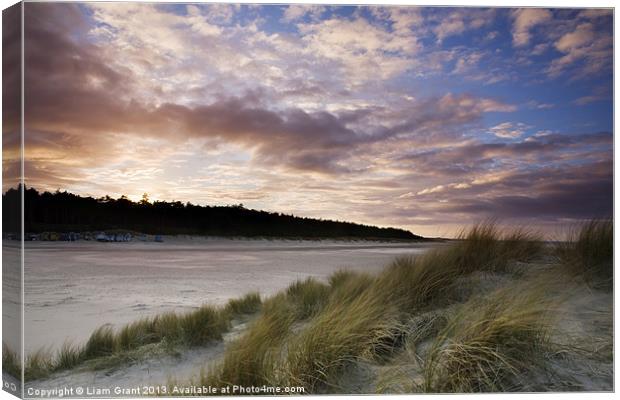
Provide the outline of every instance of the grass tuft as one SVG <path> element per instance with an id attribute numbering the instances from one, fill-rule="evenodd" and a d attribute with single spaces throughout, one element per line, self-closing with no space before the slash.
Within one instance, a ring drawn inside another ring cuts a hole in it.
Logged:
<path id="1" fill-rule="evenodd" d="M 287 301 L 290 301 L 294 305 L 295 313 L 294 318 L 298 320 L 302 320 L 312 316 L 319 312 L 325 306 L 331 288 L 325 284 L 320 282 L 313 278 L 308 278 L 303 281 L 297 281 L 290 285 L 286 291 Z"/>
<path id="2" fill-rule="evenodd" d="M 587 282 L 600 287 L 610 289 L 613 284 L 613 222 L 610 220 L 593 220 L 584 223 L 569 233 L 569 237 L 567 242 L 558 246 L 558 255 L 561 261 L 570 273 L 583 277 Z"/>
<path id="3" fill-rule="evenodd" d="M 354 271 L 344 269 L 340 269 L 333 273 L 329 276 L 328 281 L 329 285 L 333 288 L 337 288 L 354 279 L 358 277 L 360 274 Z"/>
<path id="4" fill-rule="evenodd" d="M 260 308 L 262 301 L 259 292 L 254 292 L 245 295 L 241 298 L 237 299 L 231 299 L 228 303 L 226 307 L 232 313 L 237 315 L 248 314 L 252 314 L 257 312 Z"/>
<path id="5" fill-rule="evenodd" d="M 544 245 L 543 238 L 538 233 L 522 228 L 517 228 L 512 230 L 508 233 L 503 235 L 501 239 L 501 249 L 500 253 L 505 260 L 525 262 L 530 262 L 536 259 L 542 255 L 544 250 Z"/>
<path id="6" fill-rule="evenodd" d="M 517 378 L 521 372 L 528 370 L 543 351 L 547 341 L 550 322 L 549 314 L 553 306 L 545 297 L 545 290 L 544 286 L 532 287 L 522 287 L 518 286 L 500 289 L 488 296 L 475 298 L 462 305 L 449 319 L 445 328 L 437 335 L 423 363 L 423 384 L 421 389 L 425 392 L 441 393 L 446 392 L 454 393 L 492 391 L 510 391 L 512 387 L 511 378 Z"/>
<path id="7" fill-rule="evenodd" d="M 61 370 L 70 369 L 76 366 L 82 362 L 84 356 L 84 352 L 80 347 L 73 345 L 66 341 L 58 351 L 55 364 L 53 366 L 53 370 Z"/>
<path id="8" fill-rule="evenodd" d="M 186 343 L 192 346 L 202 345 L 214 340 L 220 340 L 222 337 L 222 333 L 228 330 L 230 321 L 230 317 L 228 313 L 220 311 L 208 306 L 204 306 L 190 313 L 186 314 L 179 319 L 179 323 L 183 339 Z"/>
<path id="9" fill-rule="evenodd" d="M 329 301 L 340 304 L 346 304 L 355 300 L 372 286 L 375 284 L 376 278 L 366 273 L 361 273 L 350 271 L 336 271 L 329 279 L 331 290 Z"/>
<path id="10" fill-rule="evenodd" d="M 111 325 L 104 325 L 93 332 L 86 344 L 83 351 L 83 359 L 92 359 L 94 358 L 108 356 L 114 353 L 118 348 L 117 344 L 119 339 L 115 335 Z"/>
<path id="11" fill-rule="evenodd" d="M 128 355 L 146 346 L 157 344 L 195 346 L 204 345 L 212 341 L 221 340 L 223 333 L 229 329 L 231 319 L 238 315 L 252 313 L 260 307 L 261 301 L 259 293 L 252 293 L 240 299 L 231 301 L 225 307 L 221 308 L 204 305 L 193 311 L 184 314 L 166 313 L 148 318 L 144 318 L 124 326 L 116 331 L 109 325 L 104 325 L 93 332 L 84 346 L 76 346 L 66 342 L 55 355 L 45 351 L 38 351 L 29 356 L 26 361 L 25 374 L 26 381 L 39 379 L 57 371 L 69 369 L 88 361 L 97 360 L 96 365 L 113 365 L 127 359 Z M 10 354 L 6 360 L 7 366 L 11 365 L 12 360 Z"/>
<path id="12" fill-rule="evenodd" d="M 263 303 L 263 312 L 252 324 L 245 335 L 230 343 L 223 359 L 217 367 L 207 372 L 201 374 L 200 385 L 220 386 L 229 385 L 256 386 L 273 384 L 279 380 L 278 375 L 277 360 L 283 347 L 283 342 L 290 331 L 296 312 L 285 293 L 281 293 Z"/>
<path id="13" fill-rule="evenodd" d="M 27 356 L 25 362 L 24 377 L 25 381 L 28 381 L 45 378 L 54 370 L 53 358 L 49 352 L 44 350 L 39 350 Z"/>
<path id="14" fill-rule="evenodd" d="M 403 312 L 412 313 L 442 298 L 441 294 L 449 290 L 455 281 L 462 273 L 457 264 L 457 251 L 435 250 L 418 257 L 405 257 L 397 259 L 382 272 L 370 289 L 376 296 L 384 298 L 388 304 L 396 304 Z"/>
<path id="15" fill-rule="evenodd" d="M 520 261 L 525 262 L 533 260 L 541 254 L 543 247 L 541 237 L 537 234 L 521 228 L 511 231 L 507 234 L 503 234 L 494 222 L 485 222 L 474 226 L 466 233 L 461 235 L 461 240 L 453 249 L 457 254 L 458 259 L 457 263 L 462 273 L 469 273 L 475 271 L 500 272 L 506 272 L 510 261 Z"/>
<path id="16" fill-rule="evenodd" d="M 361 358 L 374 359 L 392 351 L 392 338 L 398 334 L 399 325 L 397 308 L 385 304 L 382 299 L 374 296 L 369 290 L 349 302 L 330 301 L 324 310 L 310 321 L 308 326 L 297 335 L 289 340 L 287 346 L 288 350 L 286 358 L 283 362 L 289 385 L 302 386 L 310 393 L 319 391 L 333 384 L 338 376 L 351 364 Z"/>
<path id="17" fill-rule="evenodd" d="M 10 375 L 19 380 L 21 380 L 21 373 L 22 369 L 21 367 L 21 363 L 16 353 L 13 351 L 3 342 L 2 351 L 2 370 L 6 373 Z"/>
<path id="18" fill-rule="evenodd" d="M 157 334 L 155 326 L 157 325 L 158 319 L 157 317 L 153 319 L 144 318 L 126 325 L 120 329 L 116 338 L 118 344 L 119 350 L 128 350 L 161 340 L 161 336 Z"/>

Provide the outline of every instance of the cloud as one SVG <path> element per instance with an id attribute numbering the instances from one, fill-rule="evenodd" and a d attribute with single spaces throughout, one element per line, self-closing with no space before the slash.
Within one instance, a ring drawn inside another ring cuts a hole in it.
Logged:
<path id="1" fill-rule="evenodd" d="M 466 28 L 465 22 L 458 16 L 454 17 L 454 16 L 440 23 L 434 30 L 436 36 L 439 41 L 443 41 L 445 38 L 462 33 Z"/>
<path id="2" fill-rule="evenodd" d="M 264 28 L 265 20 L 257 13 L 254 17 L 247 8 L 242 8 L 233 24 L 217 22 L 211 16 L 211 5 L 190 5 L 186 16 L 169 12 L 164 8 L 142 3 L 135 9 L 124 5 L 94 3 L 85 7 L 93 10 L 93 18 L 98 25 L 88 33 L 106 52 L 110 65 L 131 70 L 139 87 L 131 91 L 134 96 L 140 95 L 142 101 L 183 103 L 188 104 L 215 100 L 214 93 L 225 92 L 229 95 L 241 96 L 247 91 L 260 89 L 275 92 L 287 92 L 305 82 L 322 90 L 322 96 L 316 96 L 317 91 L 304 98 L 299 91 L 296 98 L 286 101 L 291 105 L 303 105 L 304 109 L 333 107 L 365 90 L 375 90 L 379 79 L 391 79 L 410 69 L 425 68 L 423 61 L 413 58 L 420 46 L 415 35 L 410 31 L 397 29 L 396 34 L 386 27 L 359 16 L 321 19 L 305 19 L 295 25 L 296 30 L 271 32 Z M 407 25 L 402 15 L 393 21 L 393 28 Z M 210 51 L 195 51 L 204 48 Z"/>
<path id="3" fill-rule="evenodd" d="M 523 135 L 530 127 L 522 123 L 504 122 L 489 129 L 489 132 L 494 135 L 501 138 L 517 138 Z"/>
<path id="4" fill-rule="evenodd" d="M 601 163 L 594 163 L 576 166 L 566 166 L 565 172 L 552 168 L 544 168 L 533 171 L 517 173 L 503 178 L 497 185 L 504 189 L 504 193 L 489 194 L 488 192 L 477 197 L 457 197 L 450 205 L 446 205 L 445 211 L 449 213 L 466 213 L 504 218 L 543 218 L 547 219 L 568 218 L 579 220 L 595 218 L 609 218 L 613 211 L 613 176 L 611 170 L 611 160 Z"/>
<path id="5" fill-rule="evenodd" d="M 388 13 L 388 18 L 392 24 L 392 29 L 399 35 L 408 35 L 417 28 L 421 28 L 424 21 L 422 14 L 421 8 L 417 7 L 391 7 L 387 8 L 381 8 Z M 376 10 L 376 8 L 372 8 L 370 9 Z"/>
<path id="6" fill-rule="evenodd" d="M 453 75 L 460 75 L 464 80 L 478 82 L 484 85 L 488 85 L 517 79 L 517 76 L 510 66 L 506 64 L 504 59 L 495 51 L 490 51 L 481 47 L 458 46 L 451 48 L 451 51 L 445 54 L 445 60 L 441 60 L 440 63 L 449 66 L 450 62 L 454 61 L 454 66 L 446 71 Z"/>
<path id="7" fill-rule="evenodd" d="M 437 185 L 437 186 L 430 188 L 426 188 L 418 192 L 417 191 L 417 195 L 421 195 L 435 193 L 441 192 L 445 190 L 447 188 L 443 185 Z"/>
<path id="8" fill-rule="evenodd" d="M 310 16 L 311 19 L 315 19 L 320 17 L 326 10 L 326 6 L 314 5 L 308 5 L 295 4 L 287 6 L 283 14 L 282 20 L 285 22 L 292 22 L 297 21 L 302 19 L 306 16 Z"/>
<path id="9" fill-rule="evenodd" d="M 20 24 L 9 22 L 19 21 L 21 11 L 19 6 L 14 6 L 8 8 L 3 11 L 3 18 L 8 22 L 3 24 L 2 31 L 3 72 L 2 79 L 3 112 L 2 125 L 4 132 L 13 131 L 19 129 L 21 113 L 21 101 L 20 97 L 21 89 L 21 28 Z"/>
<path id="10" fill-rule="evenodd" d="M 520 8 L 512 11 L 513 25 L 512 33 L 513 39 L 513 45 L 516 47 L 522 47 L 528 44 L 531 38 L 531 30 L 537 26 L 552 19 L 553 15 L 549 10 L 540 8 Z"/>
<path id="11" fill-rule="evenodd" d="M 547 77 L 556 78 L 562 75 L 568 75 L 571 80 L 584 79 L 589 79 L 594 75 L 611 70 L 613 21 L 611 9 L 585 10 L 554 10 L 538 8 L 522 8 L 513 10 L 510 14 L 513 20 L 512 33 L 513 43 L 516 53 L 518 62 L 521 66 L 538 65 L 544 62 L 549 64 L 543 68 L 538 67 Z M 543 61 L 542 55 L 546 56 Z M 550 57 L 550 61 L 545 60 Z"/>
<path id="12" fill-rule="evenodd" d="M 595 102 L 610 99 L 611 97 L 611 86 L 601 85 L 603 86 L 598 86 L 593 89 L 590 95 L 580 97 L 573 101 L 573 103 L 581 106 L 589 104 Z"/>
<path id="13" fill-rule="evenodd" d="M 448 177 L 456 175 L 475 175 L 481 173 L 485 173 L 490 166 L 494 166 L 498 169 L 503 166 L 513 168 L 520 165 L 524 167 L 541 164 L 559 163 L 577 158 L 594 160 L 608 157 L 607 153 L 611 148 L 613 137 L 611 133 L 602 132 L 579 135 L 572 135 L 553 133 L 530 137 L 520 141 L 484 143 L 478 141 L 468 142 L 444 148 L 436 148 L 403 155 L 400 159 L 407 167 L 419 172 Z"/>
<path id="14" fill-rule="evenodd" d="M 457 9 L 448 13 L 439 13 L 434 19 L 438 20 L 438 24 L 432 28 L 438 42 L 442 42 L 448 37 L 461 34 L 465 31 L 479 29 L 484 26 L 491 24 L 495 17 L 496 9 L 475 9 Z"/>
<path id="15" fill-rule="evenodd" d="M 555 104 L 551 103 L 542 103 L 535 100 L 531 100 L 527 102 L 525 106 L 530 109 L 536 109 L 540 110 L 551 109 L 555 107 Z"/>
<path id="16" fill-rule="evenodd" d="M 454 69 L 452 73 L 457 74 L 461 74 L 470 72 L 477 66 L 484 56 L 483 52 L 473 52 L 462 57 L 458 59 L 455 65 Z"/>
<path id="17" fill-rule="evenodd" d="M 238 12 L 241 8 L 241 4 L 212 3 L 202 4 L 202 9 L 205 11 L 201 14 L 206 17 L 209 22 L 213 23 L 230 24 L 236 12 Z M 191 5 L 187 5 L 188 8 L 192 7 Z"/>
<path id="18" fill-rule="evenodd" d="M 555 47 L 560 51 L 565 52 L 570 52 L 570 51 L 583 46 L 591 42 L 594 38 L 593 25 L 590 23 L 584 23 L 577 26 L 575 30 L 564 35 L 555 43 Z"/>
<path id="19" fill-rule="evenodd" d="M 375 131 L 383 138 L 399 138 L 409 140 L 412 144 L 429 146 L 453 142 L 462 138 L 465 129 L 479 123 L 485 113 L 494 112 L 511 112 L 515 110 L 514 106 L 500 102 L 494 99 L 486 98 L 480 98 L 467 94 L 455 94 L 449 93 L 440 97 L 423 99 L 410 104 L 398 112 L 392 111 L 376 111 L 377 116 L 383 121 L 393 119 L 394 123 L 388 126 L 382 125 L 375 127 Z"/>
<path id="20" fill-rule="evenodd" d="M 505 223 L 526 223 L 530 225 L 540 227 L 547 223 L 554 223 L 596 218 L 607 218 L 611 216 L 613 208 L 612 196 L 613 178 L 611 150 L 605 156 L 577 164 L 568 162 L 564 164 L 553 164 L 532 169 L 525 166 L 506 170 L 496 173 L 482 169 L 476 173 L 477 179 L 454 182 L 454 175 L 450 176 L 451 183 L 425 189 L 412 196 L 410 191 L 397 200 L 387 212 L 395 218 L 411 219 L 411 224 L 421 224 L 419 217 L 423 217 L 432 222 L 435 226 L 448 225 L 455 220 L 479 221 L 486 218 L 496 218 Z M 410 184 L 414 185 L 413 176 Z"/>
<path id="21" fill-rule="evenodd" d="M 603 70 L 610 68 L 612 59 L 611 55 L 613 50 L 613 39 L 610 31 L 604 30 L 598 31 L 592 22 L 585 22 L 577 25 L 573 30 L 562 35 L 554 44 L 555 48 L 565 55 L 553 60 L 546 72 L 552 77 L 557 77 L 572 67 L 578 66 L 579 68 L 574 75 L 575 78 L 585 77 Z"/>
<path id="22" fill-rule="evenodd" d="M 401 35 L 371 24 L 364 18 L 359 17 L 352 19 L 334 18 L 313 23 L 297 24 L 302 37 L 303 45 L 316 59 L 332 61 L 339 75 L 346 76 L 350 86 L 358 86 L 376 79 L 389 79 L 416 66 L 416 61 L 410 57 L 418 52 L 419 46 L 416 37 L 409 33 Z"/>
<path id="23" fill-rule="evenodd" d="M 369 208 L 365 215 L 385 221 L 399 220 L 403 224 L 414 226 L 417 231 L 433 235 L 458 235 L 464 220 L 473 223 L 490 218 L 498 219 L 505 226 L 528 226 L 548 234 L 554 239 L 559 227 L 563 228 L 577 221 L 594 218 L 608 218 L 613 215 L 612 189 L 613 185 L 612 158 L 608 159 L 584 163 L 548 166 L 520 170 L 506 171 L 496 176 L 489 174 L 477 184 L 454 181 L 454 176 L 449 177 L 444 189 L 422 195 L 414 195 L 419 189 L 412 191 L 407 185 L 415 187 L 417 181 L 425 180 L 420 176 L 411 176 L 409 181 L 401 179 L 403 186 L 387 203 L 391 206 L 378 209 Z M 403 194 L 401 199 L 397 194 Z"/>

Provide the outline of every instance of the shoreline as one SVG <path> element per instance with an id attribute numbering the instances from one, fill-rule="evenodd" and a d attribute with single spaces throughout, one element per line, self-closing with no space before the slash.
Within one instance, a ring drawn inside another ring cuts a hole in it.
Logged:
<path id="1" fill-rule="evenodd" d="M 164 234 L 158 235 L 146 234 L 130 231 L 123 231 L 133 235 L 132 239 L 127 241 L 100 241 L 95 239 L 59 240 L 26 239 L 23 243 L 38 242 L 63 242 L 74 243 L 78 242 L 95 243 L 148 243 L 153 242 L 160 243 L 164 243 L 168 241 L 177 241 L 181 240 L 192 241 L 260 241 L 272 242 L 276 241 L 293 242 L 355 242 L 386 243 L 414 243 L 447 242 L 452 241 L 457 239 L 441 238 L 420 238 L 414 239 L 394 238 L 345 236 L 337 237 L 289 236 L 227 236 L 192 234 Z M 18 238 L 3 237 L 3 243 L 17 243 L 21 242 Z M 162 241 L 157 241 L 152 238 L 156 236 L 160 237 Z M 141 239 L 140 236 L 145 236 L 149 239 Z M 94 232 L 106 232 L 104 231 L 89 231 L 89 233 Z M 25 235 L 31 235 L 30 232 Z M 85 232 L 77 232 L 82 234 Z"/>
<path id="2" fill-rule="evenodd" d="M 132 250 L 144 249 L 151 251 L 159 251 L 175 249 L 182 250 L 211 251 L 236 251 L 240 252 L 251 251 L 329 250 L 364 249 L 415 248 L 441 246 L 454 241 L 448 239 L 436 240 L 402 240 L 344 238 L 287 238 L 265 237 L 232 237 L 189 235 L 162 235 L 161 240 L 157 242 L 151 241 L 134 240 L 125 242 L 105 242 L 90 240 L 64 241 L 46 241 L 42 240 L 24 241 L 25 250 L 50 249 L 102 249 L 110 248 Z M 6 248 L 19 248 L 20 241 L 5 241 Z"/>

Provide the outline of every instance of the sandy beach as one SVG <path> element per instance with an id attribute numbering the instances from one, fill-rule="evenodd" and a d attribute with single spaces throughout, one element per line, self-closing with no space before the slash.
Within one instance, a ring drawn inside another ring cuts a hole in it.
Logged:
<path id="1" fill-rule="evenodd" d="M 142 317 L 169 311 L 190 310 L 204 304 L 220 305 L 231 299 L 252 291 L 258 291 L 264 296 L 271 295 L 298 279 L 313 277 L 323 280 L 340 268 L 370 272 L 378 271 L 395 256 L 419 254 L 438 244 L 361 241 L 347 241 L 325 240 L 317 241 L 256 239 L 252 240 L 182 236 L 177 238 L 169 236 L 161 243 L 150 242 L 106 243 L 80 241 L 76 242 L 26 242 L 25 273 L 25 346 L 27 352 L 43 348 L 56 349 L 67 340 L 77 343 L 85 341 L 93 330 L 106 323 L 119 326 Z"/>

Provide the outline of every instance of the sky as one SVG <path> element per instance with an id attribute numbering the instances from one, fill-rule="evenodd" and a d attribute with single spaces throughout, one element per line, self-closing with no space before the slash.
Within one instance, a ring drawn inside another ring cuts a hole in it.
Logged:
<path id="1" fill-rule="evenodd" d="M 57 4 L 27 3 L 25 9 L 25 183 L 40 190 L 63 190 L 97 197 L 126 195 L 137 201 L 146 192 L 152 200 L 177 200 L 206 205 L 242 204 L 250 208 L 402 228 L 427 236 L 453 236 L 466 226 L 492 217 L 509 226 L 526 226 L 551 235 L 582 219 L 611 216 L 613 204 L 613 11 L 602 9 L 370 7 L 361 6 L 105 3 Z M 7 161 L 4 170 L 17 166 Z"/>

